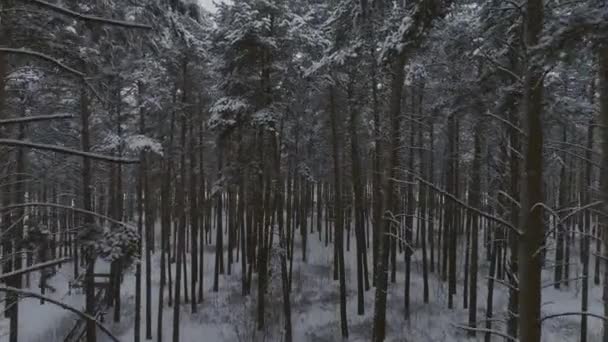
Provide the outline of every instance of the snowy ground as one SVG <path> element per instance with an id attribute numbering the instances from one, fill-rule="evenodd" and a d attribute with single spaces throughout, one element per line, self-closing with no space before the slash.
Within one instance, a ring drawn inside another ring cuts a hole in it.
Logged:
<path id="1" fill-rule="evenodd" d="M 273 272 L 273 283 L 269 290 L 267 311 L 269 326 L 266 332 L 255 331 L 256 285 L 252 283 L 252 296 L 243 299 L 240 288 L 240 264 L 235 264 L 232 275 L 220 276 L 220 292 L 212 292 L 214 257 L 213 246 L 205 246 L 204 302 L 199 305 L 199 314 L 190 314 L 190 304 L 183 304 L 181 310 L 181 342 L 216 341 L 278 341 L 282 327 L 280 279 L 278 269 Z M 295 341 L 330 342 L 340 340 L 339 322 L 338 283 L 332 280 L 333 249 L 324 247 L 316 235 L 309 235 L 308 263 L 301 262 L 301 248 L 297 239 L 293 269 L 292 320 Z M 453 326 L 467 322 L 467 310 L 462 309 L 462 286 L 455 297 L 456 310 L 447 310 L 447 285 L 438 280 L 436 275 L 430 275 L 430 304 L 422 304 L 422 285 L 420 255 L 418 250 L 413 264 L 411 315 L 408 321 L 403 319 L 404 257 L 398 255 L 397 282 L 390 285 L 388 301 L 388 341 L 418 341 L 422 342 L 475 341 Z M 20 341 L 31 342 L 46 341 L 60 341 L 73 324 L 74 316 L 50 304 L 39 306 L 39 300 L 25 299 L 20 302 Z M 351 341 L 369 341 L 371 336 L 374 288 L 365 293 L 366 313 L 362 316 L 356 315 L 356 278 L 353 243 L 347 258 L 348 318 Z M 549 314 L 580 310 L 580 284 L 574 281 L 567 290 L 556 290 L 550 287 L 543 290 L 543 314 Z M 123 314 L 121 323 L 111 323 L 111 314 L 105 322 L 122 341 L 132 341 L 135 293 L 134 276 L 132 272 L 126 276 L 122 287 L 123 301 Z M 578 341 L 580 317 L 573 316 L 549 320 L 543 323 L 543 342 Z M 57 290 L 52 296 L 80 308 L 84 304 L 82 294 L 67 294 L 67 278 L 71 273 L 69 265 L 65 265 L 52 281 Z M 156 337 L 157 307 L 159 276 L 159 254 L 153 258 L 152 331 Z M 496 317 L 504 317 L 507 304 L 507 293 L 505 288 L 496 283 L 494 305 Z M 164 305 L 163 341 L 171 341 L 173 309 Z M 590 297 L 590 311 L 602 314 L 601 288 L 592 285 Z M 589 342 L 601 341 L 601 320 L 589 317 Z M 480 274 L 478 319 L 484 319 L 487 283 Z M 0 342 L 7 341 L 8 321 L 0 317 Z M 141 337 L 145 337 L 145 299 L 143 298 Z M 550 284 L 552 275 L 548 271 L 542 275 Z M 571 276 L 576 277 L 580 270 L 573 268 Z M 99 340 L 105 342 L 103 332 L 98 332 Z M 482 275 L 488 272 L 483 263 L 481 269 Z M 504 326 L 496 325 L 500 330 L 504 331 Z"/>
<path id="2" fill-rule="evenodd" d="M 21 298 L 19 302 L 19 341 L 32 342 L 38 342 L 61 341 L 77 320 L 77 315 L 50 303 L 41 304 L 40 299 L 30 298 Z M 73 263 L 69 262 L 57 269 L 57 273 L 47 282 L 56 291 L 47 290 L 46 296 L 77 308 L 84 308 L 85 302 L 83 292 L 79 289 L 69 289 L 69 280 L 73 278 Z M 2 315 L 0 319 L 0 342 L 5 342 L 9 340 L 9 320 Z M 39 272 L 31 274 L 30 291 L 39 291 Z M 96 273 L 108 272 L 109 267 L 107 263 L 100 261 L 96 264 Z"/>

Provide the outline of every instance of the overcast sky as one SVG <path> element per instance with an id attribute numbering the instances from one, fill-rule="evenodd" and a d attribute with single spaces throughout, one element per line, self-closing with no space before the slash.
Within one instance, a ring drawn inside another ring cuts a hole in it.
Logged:
<path id="1" fill-rule="evenodd" d="M 198 0 L 201 5 L 208 10 L 213 12 L 215 11 L 215 7 L 213 4 L 213 0 Z"/>

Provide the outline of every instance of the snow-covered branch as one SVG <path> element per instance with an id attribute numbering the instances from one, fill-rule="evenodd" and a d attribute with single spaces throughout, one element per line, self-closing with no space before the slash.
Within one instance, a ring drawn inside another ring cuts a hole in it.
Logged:
<path id="1" fill-rule="evenodd" d="M 0 139 L 0 145 L 31 148 L 34 149 L 46 150 L 61 153 L 79 156 L 86 158 L 102 161 L 115 163 L 130 164 L 134 164 L 139 163 L 139 159 L 133 159 L 121 158 L 103 155 L 89 152 L 85 152 L 59 146 L 44 144 L 33 143 L 25 141 L 16 140 L 10 139 Z"/>
<path id="2" fill-rule="evenodd" d="M 608 321 L 608 317 L 601 315 L 589 312 L 565 312 L 563 313 L 553 314 L 545 316 L 541 318 L 541 322 L 546 320 L 549 319 L 567 316 L 588 316 L 600 319 L 606 321 Z"/>
<path id="3" fill-rule="evenodd" d="M 59 259 L 45 262 L 36 264 L 28 267 L 16 270 L 11 272 L 0 274 L 0 282 L 4 281 L 5 279 L 9 279 L 15 276 L 36 271 L 46 268 L 54 266 L 71 260 L 71 257 L 65 257 Z"/>
<path id="4" fill-rule="evenodd" d="M 55 115 L 51 115 L 31 116 L 27 117 L 13 118 L 2 120 L 0 120 L 0 126 L 4 125 L 17 124 L 28 123 L 42 121 L 62 119 L 70 119 L 74 116 L 70 114 L 57 114 Z"/>
<path id="5" fill-rule="evenodd" d="M 20 54 L 27 55 L 39 58 L 52 63 L 62 69 L 79 77 L 85 77 L 84 73 L 73 68 L 67 65 L 55 58 L 39 52 L 21 48 L 20 49 L 4 47 L 0 47 L 0 52 L 3 52 L 15 54 Z"/>
<path id="6" fill-rule="evenodd" d="M 51 10 L 58 13 L 72 17 L 77 19 L 99 23 L 109 25 L 138 29 L 144 29 L 149 30 L 153 28 L 149 25 L 148 25 L 126 21 L 107 18 L 98 17 L 84 14 L 76 12 L 66 8 L 41 0 L 23 0 L 28 1 L 37 5 Z"/>

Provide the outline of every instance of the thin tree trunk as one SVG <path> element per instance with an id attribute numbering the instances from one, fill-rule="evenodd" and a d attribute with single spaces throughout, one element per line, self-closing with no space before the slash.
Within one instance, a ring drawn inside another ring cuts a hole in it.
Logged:
<path id="1" fill-rule="evenodd" d="M 344 225 L 342 198 L 342 180 L 338 129 L 338 121 L 335 95 L 335 91 L 332 86 L 329 90 L 330 102 L 330 114 L 332 138 L 332 145 L 334 169 L 335 211 L 336 209 L 335 222 L 335 245 L 337 249 L 337 262 L 339 277 L 340 318 L 341 320 L 341 333 L 343 338 L 348 338 L 348 331 L 346 305 L 346 287 L 344 257 L 344 243 L 343 239 Z"/>
<path id="2" fill-rule="evenodd" d="M 367 263 L 365 249 L 364 216 L 363 182 L 361 172 L 361 161 L 359 149 L 358 132 L 358 111 L 354 102 L 352 91 L 353 86 L 352 81 L 349 85 L 349 95 L 350 115 L 349 126 L 351 145 L 352 179 L 352 183 L 354 194 L 354 210 L 355 220 L 357 275 L 357 309 L 359 315 L 364 315 L 365 311 L 364 302 L 364 275 L 363 273 L 364 263 Z"/>
<path id="3" fill-rule="evenodd" d="M 601 226 L 608 227 L 608 47 L 604 47 L 600 50 L 599 57 L 599 74 L 600 84 L 599 88 L 600 96 L 600 119 L 599 121 L 602 126 L 601 130 L 602 150 L 602 154 L 601 187 L 601 196 L 603 203 L 602 211 L 604 215 L 600 215 Z M 603 296 L 604 308 L 604 316 L 608 316 L 608 266 L 605 265 L 604 270 Z M 604 256 L 608 256 L 608 235 L 605 230 L 603 235 L 604 251 Z M 608 321 L 604 320 L 603 327 L 603 342 L 608 342 Z"/>
<path id="4" fill-rule="evenodd" d="M 179 327 L 180 323 L 181 298 L 180 297 L 182 277 L 182 264 L 184 263 L 185 249 L 186 221 L 186 205 L 185 197 L 186 187 L 185 183 L 186 177 L 185 149 L 187 124 L 185 115 L 182 116 L 181 138 L 180 165 L 180 180 L 178 188 L 178 195 L 179 225 L 176 232 L 177 237 L 176 256 L 175 294 L 174 298 L 173 315 L 173 342 L 180 342 L 180 331 Z M 186 75 L 187 62 L 184 62 L 184 75 Z M 187 95 L 184 93 L 184 102 L 187 102 Z"/>
<path id="5" fill-rule="evenodd" d="M 470 213 L 469 217 L 471 221 L 469 225 L 471 237 L 470 262 L 470 293 L 468 306 L 469 308 L 469 326 L 476 329 L 477 323 L 477 292 L 478 270 L 478 238 L 481 231 L 479 216 L 475 213 Z M 479 121 L 475 130 L 474 145 L 474 151 L 471 180 L 469 185 L 470 193 L 470 205 L 474 208 L 481 209 L 481 159 L 482 147 L 484 143 L 482 139 L 484 134 L 481 120 Z M 475 331 L 470 329 L 468 336 L 475 337 Z"/>

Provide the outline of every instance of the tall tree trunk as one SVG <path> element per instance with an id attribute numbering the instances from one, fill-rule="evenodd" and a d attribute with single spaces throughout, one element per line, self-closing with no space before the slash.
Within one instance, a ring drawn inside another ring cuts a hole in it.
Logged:
<path id="1" fill-rule="evenodd" d="M 381 208 L 383 209 L 383 224 L 378 227 L 379 240 L 378 241 L 378 255 L 376 271 L 376 285 L 373 330 L 373 342 L 384 342 L 386 335 L 386 307 L 388 284 L 387 272 L 389 240 L 389 233 L 393 224 L 391 215 L 395 212 L 395 207 L 396 203 L 394 189 L 395 170 L 399 167 L 398 149 L 400 138 L 400 127 L 401 99 L 405 74 L 404 69 L 406 61 L 406 56 L 400 53 L 395 61 L 393 61 L 392 70 L 391 91 L 389 112 L 390 116 L 390 152 L 386 167 L 386 175 L 384 189 L 384 196 Z"/>
<path id="2" fill-rule="evenodd" d="M 144 203 L 143 204 L 144 192 L 144 179 L 143 175 L 145 166 L 143 161 L 145 157 L 145 153 L 142 149 L 140 153 L 140 162 L 137 180 L 137 207 L 138 217 L 137 226 L 140 239 L 139 244 L 139 254 L 142 255 L 142 246 L 144 246 L 143 235 Z M 135 307 L 134 330 L 134 342 L 139 342 L 141 339 L 140 335 L 141 331 L 140 327 L 141 325 L 141 278 L 142 268 L 141 263 L 136 263 L 135 282 L 136 291 L 135 296 Z M 139 120 L 139 131 L 143 136 L 145 132 L 144 110 L 142 97 L 143 95 L 143 84 L 138 81 L 138 103 L 140 111 Z M 144 248 L 148 248 L 147 243 L 146 243 Z"/>
<path id="3" fill-rule="evenodd" d="M 144 188 L 143 191 L 144 195 L 145 231 L 146 251 L 145 249 L 146 285 L 146 340 L 152 340 L 152 285 L 151 267 L 152 269 L 151 253 L 154 247 L 154 219 L 153 198 L 148 174 L 149 160 L 145 152 L 142 164 Z M 145 127 L 145 122 L 143 126 Z"/>
<path id="4" fill-rule="evenodd" d="M 346 307 L 346 287 L 344 257 L 344 240 L 343 242 L 344 223 L 342 199 L 342 181 L 340 153 L 338 126 L 338 120 L 334 87 L 330 87 L 329 92 L 330 100 L 330 115 L 331 127 L 334 174 L 335 206 L 336 213 L 335 218 L 335 245 L 337 249 L 337 265 L 339 276 L 339 291 L 340 305 L 341 333 L 343 338 L 348 338 L 348 327 Z"/>
<path id="5" fill-rule="evenodd" d="M 471 239 L 470 260 L 469 264 L 470 270 L 470 293 L 468 306 L 469 310 L 469 326 L 476 329 L 477 321 L 477 292 L 478 270 L 478 238 L 481 231 L 479 216 L 475 213 L 470 213 L 470 229 Z M 469 201 L 470 206 L 477 209 L 481 209 L 481 157 L 483 142 L 483 132 L 482 121 L 479 121 L 475 129 L 474 146 L 474 153 L 471 174 Z M 475 337 L 475 331 L 469 329 L 469 337 Z"/>
<path id="6" fill-rule="evenodd" d="M 554 286 L 556 289 L 560 289 L 563 278 L 562 272 L 564 268 L 566 234 L 568 234 L 566 230 L 565 223 L 560 220 L 556 224 L 556 248 L 555 257 L 554 280 Z M 562 156 L 565 162 L 561 164 L 558 193 L 558 210 L 562 210 L 567 206 L 568 196 L 568 185 L 566 172 L 568 166 L 565 164 L 566 156 L 564 152 Z M 563 132 L 563 142 L 567 142 L 567 132 L 565 124 L 562 128 Z"/>
<path id="7" fill-rule="evenodd" d="M 608 47 L 604 46 L 600 51 L 599 56 L 599 74 L 600 84 L 599 88 L 600 96 L 600 115 L 602 150 L 603 156 L 602 160 L 601 179 L 601 196 L 603 203 L 601 219 L 600 225 L 604 227 L 603 241 L 604 245 L 604 254 L 608 256 L 608 235 L 605 230 L 608 225 Z M 608 266 L 604 266 L 604 272 L 603 295 L 604 307 L 604 316 L 608 316 Z M 603 329 L 603 342 L 608 342 L 608 321 L 604 320 Z"/>
<path id="8" fill-rule="evenodd" d="M 186 120 L 186 116 L 182 115 L 180 163 L 180 179 L 177 198 L 178 203 L 179 225 L 176 232 L 177 236 L 176 270 L 173 315 L 173 342 L 180 342 L 180 331 L 179 327 L 180 323 L 181 299 L 180 297 L 182 277 L 182 265 L 184 262 L 185 251 L 186 219 L 186 202 L 185 198 L 186 194 L 186 173 L 185 150 L 187 125 Z M 186 74 L 186 68 L 187 62 L 184 62 L 184 78 Z M 187 99 L 186 94 L 183 98 Z"/>
<path id="9" fill-rule="evenodd" d="M 528 59 L 525 73 L 523 103 L 522 113 L 528 139 L 525 151 L 524 177 L 522 183 L 521 214 L 521 227 L 522 235 L 519 242 L 519 315 L 520 325 L 519 336 L 521 342 L 539 342 L 541 338 L 541 256 L 538 252 L 543 246 L 544 227 L 542 207 L 536 204 L 543 202 L 542 178 L 543 174 L 543 129 L 542 125 L 543 97 L 543 71 L 541 67 Z M 528 48 L 537 45 L 543 28 L 543 0 L 527 0 L 525 44 Z"/>
<path id="10" fill-rule="evenodd" d="M 488 277 L 488 285 L 486 301 L 486 316 L 485 327 L 487 331 L 484 335 L 484 342 L 491 342 L 491 335 L 489 331 L 492 329 L 493 315 L 493 300 L 495 276 L 496 272 L 497 250 L 497 244 L 496 235 L 495 233 L 493 237 L 489 247 L 490 251 L 490 265 Z"/>
<path id="11" fill-rule="evenodd" d="M 590 241 L 592 218 L 590 211 L 586 210 L 582 212 L 583 217 L 582 244 L 581 252 L 582 272 L 581 312 L 587 312 L 589 304 L 589 283 Z M 590 193 L 592 190 L 592 163 L 587 162 L 585 170 L 584 181 L 582 188 L 582 195 L 583 205 L 588 205 L 591 201 Z M 587 135 L 587 148 L 585 152 L 585 157 L 588 161 L 592 159 L 592 152 L 594 136 L 594 121 L 592 117 L 589 125 Z M 588 315 L 581 315 L 580 341 L 587 341 L 588 329 Z"/>
<path id="12" fill-rule="evenodd" d="M 520 179 L 520 153 L 521 149 L 520 134 L 514 127 L 509 127 L 509 141 L 511 149 L 509 152 L 509 168 L 510 186 L 509 193 L 512 198 L 509 202 L 511 224 L 517 228 L 519 224 Z M 518 286 L 517 274 L 518 272 L 518 244 L 519 236 L 513 231 L 508 231 L 508 239 L 510 256 L 509 265 L 509 284 L 511 284 L 509 291 L 508 313 L 507 326 L 507 334 L 513 337 L 517 336 L 518 322 L 518 303 L 519 294 L 517 290 Z M 509 99 L 508 109 L 509 115 L 509 121 L 517 128 L 520 124 L 519 116 L 515 107 L 516 99 Z"/>
<path id="13" fill-rule="evenodd" d="M 24 233 L 24 221 L 25 209 L 21 208 L 16 211 L 16 216 L 18 220 L 12 228 L 15 231 L 11 234 L 13 238 L 13 248 L 12 252 L 15 254 L 13 264 L 11 270 L 16 271 L 22 268 L 23 241 Z M 26 178 L 25 174 L 26 170 L 26 154 L 24 149 L 20 148 L 16 154 L 16 170 L 14 190 L 14 195 L 13 203 L 24 203 L 26 198 L 25 195 L 26 190 L 25 187 Z M 19 312 L 19 297 L 15 294 L 10 294 L 7 299 L 7 305 L 9 309 L 9 315 L 10 319 L 9 326 L 9 342 L 18 342 Z M 18 275 L 7 281 L 8 285 L 18 289 L 22 288 L 22 275 Z M 25 140 L 25 128 L 22 123 L 18 129 L 18 140 Z M 25 116 L 25 107 L 23 111 L 23 116 Z"/>
<path id="14" fill-rule="evenodd" d="M 198 182 L 196 171 L 197 163 L 197 157 L 196 148 L 197 141 L 195 131 L 196 124 L 193 111 L 190 116 L 190 145 L 189 149 L 190 169 L 189 186 L 190 188 L 189 201 L 191 236 L 190 243 L 191 241 L 191 310 L 193 314 L 197 312 L 197 291 L 196 284 L 198 277 L 199 266 L 198 264 L 199 260 L 198 245 L 199 240 L 198 236 L 199 232 L 199 215 Z"/>
<path id="15" fill-rule="evenodd" d="M 216 211 L 216 218 L 217 222 L 216 227 L 216 239 L 215 264 L 213 288 L 214 293 L 219 291 L 219 274 L 223 272 L 223 219 L 223 210 L 222 191 L 219 189 L 215 195 L 217 204 Z M 223 176 L 223 163 L 224 145 L 223 138 L 221 135 L 218 139 L 217 150 L 218 148 L 218 182 L 223 182 L 222 178 Z"/>
<path id="16" fill-rule="evenodd" d="M 358 111 L 354 102 L 352 91 L 352 80 L 349 85 L 349 96 L 350 115 L 349 126 L 351 145 L 352 179 L 352 183 L 354 194 L 354 210 L 355 220 L 357 275 L 357 309 L 359 315 L 363 315 L 365 311 L 364 302 L 364 275 L 363 273 L 364 263 L 367 263 L 365 249 L 364 220 L 364 213 L 363 184 L 361 172 L 361 161 L 359 149 L 358 132 Z"/>

